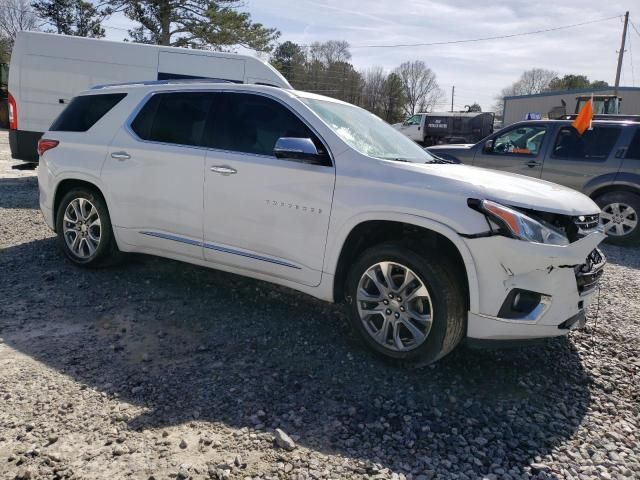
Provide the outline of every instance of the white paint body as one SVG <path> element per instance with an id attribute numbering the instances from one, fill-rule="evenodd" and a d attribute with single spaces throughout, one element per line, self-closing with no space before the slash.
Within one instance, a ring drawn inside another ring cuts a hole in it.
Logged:
<path id="1" fill-rule="evenodd" d="M 25 131 L 40 132 L 46 131 L 71 98 L 80 92 L 97 85 L 129 82 L 158 80 L 158 74 L 169 74 L 220 79 L 241 83 L 261 83 L 286 88 L 291 88 L 286 79 L 270 65 L 255 57 L 217 52 L 112 41 L 36 32 L 20 31 L 17 35 L 12 53 L 9 77 L 9 90 L 16 102 L 18 115 L 18 128 Z"/>
<path id="2" fill-rule="evenodd" d="M 144 86 L 110 87 L 109 92 L 127 92 L 127 96 L 86 133 L 46 132 L 45 138 L 59 140 L 61 145 L 42 155 L 39 168 L 40 206 L 49 227 L 54 227 L 53 198 L 60 182 L 68 178 L 89 181 L 102 191 L 109 209 L 118 246 L 122 251 L 147 253 L 203 265 L 291 287 L 327 301 L 334 301 L 334 278 L 341 250 L 350 232 L 363 221 L 380 220 L 402 222 L 435 231 L 452 241 L 464 261 L 469 283 L 468 337 L 479 339 L 520 339 L 553 336 L 567 333 L 556 326 L 579 312 L 578 302 L 589 303 L 590 296 L 579 296 L 573 269 L 561 266 L 580 265 L 605 236 L 597 232 L 566 246 L 539 244 L 499 236 L 468 238 L 487 231 L 486 217 L 466 205 L 469 198 L 492 200 L 507 205 L 569 215 L 591 215 L 600 212 L 596 204 L 580 192 L 539 180 L 461 165 L 404 163 L 368 157 L 353 149 L 299 99 L 312 94 L 255 85 L 202 85 L 181 86 Z M 332 153 L 333 167 L 289 162 L 271 156 L 242 154 L 205 148 L 159 144 L 138 140 L 126 126 L 128 117 L 151 92 L 179 90 L 239 91 L 269 96 L 288 106 L 315 130 Z M 543 292 L 552 297 L 549 308 L 534 322 L 517 322 L 496 318 L 501 305 L 512 287 Z M 209 167 L 222 164 L 237 169 L 237 175 L 225 176 L 212 173 Z M 132 156 L 128 161 L 113 160 L 111 153 L 125 150 Z"/>
<path id="3" fill-rule="evenodd" d="M 392 126 L 399 131 L 411 139 L 417 142 L 423 142 L 425 136 L 424 129 L 427 116 L 428 115 L 419 113 L 414 115 L 408 119 L 404 122 L 393 124 Z M 411 120 L 416 118 L 418 119 L 419 123 Z"/>

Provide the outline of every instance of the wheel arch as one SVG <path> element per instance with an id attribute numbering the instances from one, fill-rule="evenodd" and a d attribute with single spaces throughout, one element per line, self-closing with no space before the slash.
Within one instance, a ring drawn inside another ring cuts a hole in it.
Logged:
<path id="1" fill-rule="evenodd" d="M 479 305 L 479 296 L 475 264 L 468 248 L 460 236 L 449 227 L 440 223 L 426 218 L 400 214 L 387 213 L 368 216 L 361 216 L 348 227 L 343 228 L 333 255 L 329 255 L 328 271 L 334 273 L 333 284 L 333 297 L 336 302 L 344 299 L 344 289 L 349 267 L 355 258 L 368 248 L 385 241 L 407 239 L 414 239 L 422 243 L 426 246 L 434 246 L 445 250 L 459 267 L 458 273 L 465 284 L 468 303 L 467 307 L 475 311 Z"/>
<path id="2" fill-rule="evenodd" d="M 627 181 L 622 182 L 618 182 L 611 184 L 603 185 L 594 190 L 589 193 L 589 197 L 595 200 L 598 197 L 611 192 L 627 192 L 635 194 L 640 196 L 640 176 L 636 176 L 637 178 L 637 182 Z"/>
<path id="3" fill-rule="evenodd" d="M 108 206 L 106 198 L 101 188 L 91 179 L 71 177 L 60 180 L 56 185 L 54 192 L 53 208 L 54 230 L 55 231 L 57 213 L 60 203 L 65 195 L 74 188 L 81 187 L 87 188 L 93 190 L 101 196 L 107 205 L 108 210 Z"/>

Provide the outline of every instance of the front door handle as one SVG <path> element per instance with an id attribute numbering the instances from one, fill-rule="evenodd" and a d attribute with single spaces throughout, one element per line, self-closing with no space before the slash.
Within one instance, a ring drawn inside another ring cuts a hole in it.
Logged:
<path id="1" fill-rule="evenodd" d="M 237 170 L 233 168 L 226 165 L 222 165 L 218 166 L 214 166 L 210 167 L 210 171 L 216 173 L 226 176 L 237 173 Z"/>
<path id="2" fill-rule="evenodd" d="M 119 152 L 115 152 L 111 153 L 111 158 L 116 159 L 120 161 L 123 161 L 131 158 L 131 157 L 127 152 L 121 151 Z"/>
<path id="3" fill-rule="evenodd" d="M 542 164 L 534 160 L 531 160 L 526 163 L 526 164 L 529 168 L 533 168 Z"/>

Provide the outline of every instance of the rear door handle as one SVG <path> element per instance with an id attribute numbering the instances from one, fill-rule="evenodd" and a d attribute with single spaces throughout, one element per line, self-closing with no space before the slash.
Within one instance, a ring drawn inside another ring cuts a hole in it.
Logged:
<path id="1" fill-rule="evenodd" d="M 534 160 L 531 160 L 526 163 L 526 164 L 529 168 L 533 168 L 541 165 L 541 163 Z"/>
<path id="2" fill-rule="evenodd" d="M 214 166 L 210 167 L 210 171 L 216 173 L 226 176 L 237 173 L 237 170 L 233 168 L 226 165 L 222 165 L 218 166 Z"/>
<path id="3" fill-rule="evenodd" d="M 120 161 L 123 161 L 131 158 L 129 154 L 127 152 L 121 151 L 119 152 L 115 152 L 111 153 L 111 158 L 116 159 Z"/>

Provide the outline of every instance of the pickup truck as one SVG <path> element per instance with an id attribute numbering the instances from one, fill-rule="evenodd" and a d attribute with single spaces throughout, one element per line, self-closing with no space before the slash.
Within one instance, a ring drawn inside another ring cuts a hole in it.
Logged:
<path id="1" fill-rule="evenodd" d="M 585 323 L 585 310 L 593 296 L 606 259 L 596 247 L 605 238 L 599 226 L 599 208 L 590 198 L 571 189 L 525 177 L 440 161 L 370 112 L 340 101 L 304 92 L 261 85 L 145 82 L 136 84 L 106 86 L 83 92 L 73 99 L 40 140 L 38 176 L 41 210 L 65 255 L 78 266 L 101 266 L 126 252 L 138 252 L 171 258 L 280 284 L 330 302 L 345 302 L 352 327 L 369 347 L 387 357 L 424 366 L 444 356 L 462 341 L 514 341 L 563 335 Z"/>
<path id="2" fill-rule="evenodd" d="M 432 112 L 428 113 L 417 113 L 401 123 L 394 124 L 393 127 L 413 140 L 425 146 L 441 144 L 462 143 L 473 143 L 485 137 L 493 132 L 494 114 L 490 112 Z"/>

